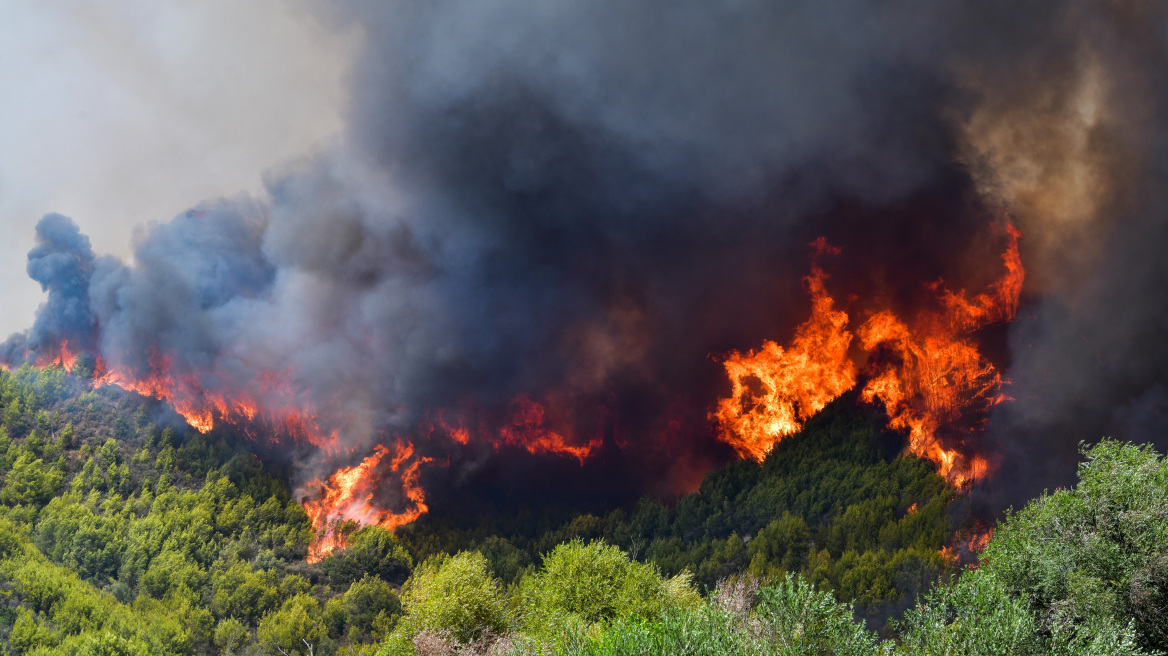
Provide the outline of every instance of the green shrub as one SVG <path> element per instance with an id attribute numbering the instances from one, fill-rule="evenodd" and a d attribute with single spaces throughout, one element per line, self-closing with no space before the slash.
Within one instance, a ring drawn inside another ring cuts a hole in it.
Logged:
<path id="1" fill-rule="evenodd" d="M 562 623 L 569 617 L 588 623 L 593 623 L 627 617 L 656 618 L 664 608 L 697 602 L 696 593 L 688 586 L 688 576 L 684 574 L 673 580 L 663 580 L 655 566 L 634 562 L 619 548 L 597 541 L 585 545 L 579 539 L 558 546 L 545 556 L 543 567 L 536 573 L 525 577 L 520 584 L 521 605 L 524 624 L 530 627 L 552 627 Z"/>
<path id="2" fill-rule="evenodd" d="M 319 650 L 323 640 L 327 637 L 327 629 L 323 621 L 320 604 L 312 597 L 306 594 L 300 594 L 284 602 L 280 609 L 266 615 L 259 625 L 257 633 L 259 641 L 264 648 L 270 651 L 281 649 L 289 653 L 295 652 L 306 653 L 306 642 Z"/>
<path id="3" fill-rule="evenodd" d="M 1076 487 L 1041 496 L 1000 523 L 984 554 L 980 575 L 993 575 L 1008 593 L 1036 615 L 1039 630 L 1048 637 L 1093 633 L 1092 626 L 1133 626 L 1140 645 L 1151 650 L 1168 650 L 1168 464 L 1152 449 L 1106 440 L 1083 452 L 1086 458 L 1079 471 L 1080 482 Z"/>
<path id="4" fill-rule="evenodd" d="M 405 613 L 378 654 L 414 654 L 413 642 L 421 633 L 444 634 L 456 643 L 465 644 L 478 640 L 489 634 L 499 635 L 507 631 L 510 625 L 499 582 L 490 574 L 488 560 L 478 552 L 461 552 L 454 556 L 434 556 L 418 566 L 403 588 L 401 601 Z"/>
<path id="5" fill-rule="evenodd" d="M 409 554 L 392 532 L 377 526 L 366 526 L 355 532 L 349 539 L 349 546 L 326 559 L 322 564 L 324 570 L 335 584 L 345 585 L 358 580 L 367 574 L 378 576 L 390 583 L 399 584 L 408 577 L 413 566 L 413 562 Z"/>

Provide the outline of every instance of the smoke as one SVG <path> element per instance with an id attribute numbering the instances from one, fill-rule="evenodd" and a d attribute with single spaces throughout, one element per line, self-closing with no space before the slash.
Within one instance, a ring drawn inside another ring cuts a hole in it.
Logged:
<path id="1" fill-rule="evenodd" d="M 39 308 L 34 324 L 27 332 L 13 336 L 0 347 L 0 358 L 7 362 L 24 360 L 27 356 L 58 348 L 64 340 L 72 342 L 74 350 L 92 349 L 95 323 L 89 300 L 89 281 L 94 269 L 95 257 L 88 239 L 69 218 L 58 214 L 47 214 L 36 225 L 36 244 L 28 255 L 27 273 L 48 293 L 48 301 Z"/>
<path id="2" fill-rule="evenodd" d="M 23 277 L 24 254 L 34 245 L 31 224 L 48 209 L 76 218 L 97 252 L 129 257 L 133 229 L 149 220 L 163 220 L 200 199 L 242 192 L 263 193 L 262 173 L 276 160 L 300 155 L 336 138 L 343 126 L 346 71 L 359 43 L 359 34 L 324 27 L 311 14 L 311 0 L 256 0 L 245 5 L 228 0 L 192 3 L 179 0 L 74 0 L 66 9 L 37 2 L 7 2 L 0 4 L 0 83 L 6 99 L 0 106 L 0 228 L 7 237 L 0 247 L 0 271 L 6 311 L 0 318 L 2 335 L 29 326 L 41 292 Z"/>
<path id="3" fill-rule="evenodd" d="M 728 386 L 714 356 L 786 336 L 807 314 L 805 244 L 821 234 L 843 252 L 828 268 L 830 286 L 911 306 L 938 277 L 955 289 L 983 286 L 999 263 L 987 226 L 1004 210 L 1022 227 L 1029 278 L 1026 303 L 1001 355 L 1015 403 L 1002 405 L 988 426 L 1006 465 L 1039 471 L 1034 484 L 1060 479 L 1078 441 L 1121 430 L 1146 436 L 1168 378 L 1164 333 L 1162 181 L 1164 18 L 1156 5 L 1099 1 L 1023 6 L 1005 2 L 878 3 L 842 0 L 822 3 L 657 1 L 342 2 L 319 10 L 338 29 L 362 29 L 365 47 L 352 79 L 344 142 L 324 154 L 285 164 L 269 173 L 265 196 L 211 201 L 139 233 L 132 262 L 94 258 L 71 223 L 52 215 L 42 221 L 30 271 L 51 294 L 34 327 L 4 345 L 8 362 L 60 339 L 85 337 L 109 365 L 149 376 L 163 357 L 175 377 L 197 377 L 199 389 L 312 407 L 322 427 L 359 455 L 378 442 L 420 435 L 444 412 L 467 411 L 485 426 L 503 421 L 518 394 L 539 401 L 556 430 L 574 444 L 603 444 L 576 484 L 615 479 L 618 493 L 677 492 L 731 452 L 711 438 L 705 411 Z M 430 441 L 419 448 L 453 463 L 436 475 L 451 483 L 529 475 L 531 459 L 501 463 L 485 450 Z M 64 278 L 46 270 L 59 256 L 77 262 Z M 76 239 L 49 238 L 55 226 Z"/>
<path id="4" fill-rule="evenodd" d="M 1003 468 L 989 493 L 994 506 L 1018 505 L 1047 487 L 1072 483 L 1078 444 L 1107 436 L 1168 446 L 1163 422 L 1156 419 L 1168 370 L 1168 351 L 1160 338 L 1168 321 L 1168 300 L 1160 290 L 1167 273 L 1161 253 L 1168 242 L 1165 199 L 1164 137 L 1168 122 L 1165 112 L 1165 7 L 1137 2 L 1076 2 L 1051 10 L 1043 40 L 1014 50 L 1016 57 L 989 60 L 972 80 L 979 100 L 965 125 L 966 153 L 981 191 L 1004 202 L 1026 233 L 1030 300 L 1009 332 L 1011 395 L 1017 401 L 1001 406 L 987 429 L 1002 455 Z"/>

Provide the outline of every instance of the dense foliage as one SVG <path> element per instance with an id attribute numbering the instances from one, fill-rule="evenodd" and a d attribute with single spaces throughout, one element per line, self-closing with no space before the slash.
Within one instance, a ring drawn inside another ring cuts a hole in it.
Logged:
<path id="1" fill-rule="evenodd" d="M 1161 564 L 1168 550 L 1163 531 L 1168 530 L 1168 464 L 1153 451 L 1106 440 L 1086 452 L 1079 486 L 1040 498 L 1002 522 L 978 566 L 932 589 L 897 624 L 899 638 L 882 640 L 855 619 L 855 609 L 796 574 L 761 579 L 748 573 L 727 579 L 705 598 L 696 597 L 684 580 L 662 578 L 653 565 L 639 565 L 609 545 L 574 542 L 555 548 L 538 571 L 525 577 L 505 595 L 499 581 L 490 582 L 483 557 L 472 551 L 435 565 L 438 573 L 460 558 L 477 562 L 475 598 L 491 598 L 495 608 L 505 604 L 508 610 L 474 632 L 444 624 L 430 621 L 421 631 L 396 630 L 379 652 L 386 655 L 478 653 L 577 656 L 667 654 L 808 656 L 813 655 L 904 656 L 1129 655 L 1164 653 L 1165 580 Z M 425 617 L 442 617 L 463 607 L 457 594 L 447 594 Z M 651 578 L 665 594 L 649 594 Z M 406 604 L 407 617 L 421 611 Z"/>
<path id="2" fill-rule="evenodd" d="M 1142 448 L 1106 439 L 1085 452 L 1077 487 L 1046 494 L 1001 522 L 985 552 L 980 576 L 992 576 L 1025 609 L 1032 613 L 1041 634 L 1058 637 L 1106 632 L 1130 626 L 1142 647 L 1168 652 L 1168 463 L 1149 447 Z"/>
<path id="3" fill-rule="evenodd" d="M 689 571 L 699 590 L 709 591 L 722 579 L 744 571 L 756 577 L 778 579 L 788 572 L 799 572 L 814 583 L 856 603 L 858 613 L 877 627 L 906 607 L 938 578 L 952 571 L 953 563 L 939 552 L 953 534 L 950 506 L 955 494 L 928 462 L 902 455 L 903 441 L 885 430 L 883 416 L 856 413 L 854 397 L 831 404 L 810 421 L 800 436 L 782 441 L 761 466 L 751 460 L 738 461 L 708 473 L 696 492 L 681 497 L 672 508 L 648 496 L 630 510 L 618 509 L 602 517 L 586 514 L 551 526 L 521 512 L 507 511 L 476 517 L 425 517 L 398 534 L 417 558 L 472 549 L 484 553 L 504 583 L 511 583 L 539 563 L 543 554 L 572 539 L 602 539 L 656 566 L 669 577 Z"/>
<path id="4" fill-rule="evenodd" d="M 306 637 L 322 648 L 369 644 L 387 635 L 401 609 L 395 590 L 409 575 L 413 561 L 392 535 L 376 527 L 361 530 L 354 550 L 320 567 L 303 563 L 313 532 L 301 505 L 292 499 L 284 479 L 263 466 L 239 438 L 221 430 L 205 436 L 189 429 L 155 426 L 166 414 L 165 407 L 114 387 L 93 388 L 87 380 L 56 367 L 0 371 L 0 476 L 0 540 L 0 635 L 12 653 L 109 654 L 270 653 L 276 648 L 300 649 Z"/>
<path id="5" fill-rule="evenodd" d="M 472 653 L 586 655 L 649 654 L 912 654 L 1151 654 L 1168 648 L 1168 465 L 1154 451 L 1105 440 L 1084 453 L 1079 486 L 1043 496 L 1000 523 L 978 567 L 961 573 L 941 550 L 952 537 L 956 497 L 927 462 L 901 455 L 902 441 L 882 428 L 882 417 L 865 415 L 839 402 L 813 419 L 802 434 L 784 441 L 762 465 L 742 460 L 710 473 L 697 490 L 669 506 L 650 498 L 603 515 L 537 514 L 528 509 L 428 517 L 395 535 L 373 526 L 350 535 L 349 548 L 313 566 L 303 562 L 313 531 L 281 474 L 251 455 L 253 445 L 223 429 L 201 435 L 168 418 L 166 407 L 115 388 L 97 387 L 60 367 L 0 372 L 0 637 L 9 654 L 346 654 L 427 655 Z"/>

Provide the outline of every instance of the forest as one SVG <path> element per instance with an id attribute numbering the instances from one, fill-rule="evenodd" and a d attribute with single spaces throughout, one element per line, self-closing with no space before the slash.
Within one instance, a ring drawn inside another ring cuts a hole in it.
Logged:
<path id="1" fill-rule="evenodd" d="M 1083 449 L 1077 486 L 1047 493 L 1005 516 L 992 531 L 971 521 L 962 495 L 937 475 L 933 464 L 904 453 L 903 437 L 885 429 L 885 418 L 845 395 L 809 421 L 801 433 L 780 443 L 762 464 L 740 460 L 706 474 L 698 490 L 670 504 L 648 497 L 602 514 L 574 514 L 570 508 L 498 507 L 428 515 L 392 533 L 373 526 L 333 525 L 349 546 L 314 565 L 304 561 L 315 532 L 280 468 L 255 456 L 246 438 L 226 428 L 203 434 L 181 425 L 155 425 L 157 402 L 113 386 L 93 387 L 84 369 L 24 367 L 0 371 L 0 636 L 9 654 L 127 655 L 150 654 L 581 654 L 907 654 L 1156 654 L 1168 649 L 1168 462 L 1152 449 L 1105 439 Z"/>

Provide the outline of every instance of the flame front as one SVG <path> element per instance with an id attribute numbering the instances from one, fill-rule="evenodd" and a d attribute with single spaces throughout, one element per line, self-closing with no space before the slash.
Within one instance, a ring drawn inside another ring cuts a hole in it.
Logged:
<path id="1" fill-rule="evenodd" d="M 940 311 L 920 313 L 907 323 L 888 309 L 875 310 L 856 332 L 858 343 L 867 359 L 860 399 L 884 406 L 893 428 L 908 432 L 908 450 L 937 464 L 938 472 L 957 486 L 985 477 L 990 463 L 980 455 L 962 453 L 956 444 L 946 447 L 940 435 L 953 433 L 961 418 L 983 416 L 990 407 L 1007 399 L 1001 392 L 1003 377 L 979 350 L 970 333 L 992 323 L 1011 320 L 1016 312 L 1025 274 L 1018 251 L 1019 230 L 1006 225 L 1007 247 L 1002 257 L 1006 270 L 986 291 L 972 298 L 945 289 L 940 281 L 929 286 L 939 293 Z M 847 329 L 848 315 L 837 308 L 823 286 L 825 274 L 815 263 L 805 283 L 812 298 L 812 316 L 800 326 L 787 350 L 768 340 L 759 351 L 743 355 L 733 351 L 723 362 L 731 381 L 732 395 L 720 401 L 710 417 L 718 422 L 718 436 L 743 455 L 762 461 L 779 440 L 798 431 L 806 419 L 856 384 L 857 365 L 849 351 L 853 336 Z M 819 254 L 827 250 L 822 238 L 813 244 Z"/>
<path id="2" fill-rule="evenodd" d="M 69 343 L 67 339 L 63 339 L 59 345 L 54 349 L 49 349 L 48 353 L 43 355 L 34 362 L 35 366 L 42 368 L 55 365 L 62 367 L 67 372 L 72 372 L 77 354 L 77 352 L 69 348 Z"/>
<path id="3" fill-rule="evenodd" d="M 374 496 L 383 476 L 380 466 L 382 461 L 390 452 L 386 446 L 378 445 L 372 454 L 353 467 L 341 467 L 324 482 L 313 480 L 306 488 L 318 490 L 317 497 L 304 500 L 303 505 L 317 537 L 309 547 L 307 559 L 309 563 L 318 562 L 335 550 L 345 548 L 348 534 L 343 524 L 350 521 L 355 526 L 376 525 L 390 530 L 413 521 L 428 511 L 425 501 L 425 491 L 419 486 L 420 466 L 432 459 L 425 457 L 416 457 L 413 443 L 396 443 L 385 473 L 397 473 L 400 477 L 403 494 L 413 505 L 400 513 L 383 510 L 374 504 Z"/>
<path id="4" fill-rule="evenodd" d="M 786 350 L 771 340 L 764 341 L 761 350 L 747 353 L 732 352 L 723 363 L 732 383 L 732 396 L 721 400 L 713 414 L 719 425 L 719 437 L 734 447 L 740 455 L 762 461 L 779 440 L 798 431 L 805 420 L 819 411 L 829 402 L 855 385 L 856 367 L 847 354 L 853 337 L 847 329 L 848 315 L 837 308 L 824 287 L 825 272 L 814 264 L 811 274 L 803 280 L 812 299 L 812 316 L 797 328 L 792 344 Z M 829 252 L 826 241 L 822 238 L 815 243 L 818 253 Z"/>
<path id="5" fill-rule="evenodd" d="M 289 436 L 294 442 L 310 444 L 332 454 L 339 450 L 338 433 L 322 431 L 318 425 L 316 412 L 297 398 L 290 372 L 264 373 L 243 388 L 237 384 L 231 390 L 207 388 L 202 379 L 209 374 L 192 373 L 181 375 L 175 373 L 172 358 L 151 350 L 148 354 L 146 372 L 135 372 L 124 366 L 110 367 L 102 358 L 97 358 L 93 382 L 94 386 L 114 385 L 145 396 L 168 402 L 192 428 L 206 434 L 220 424 L 233 426 L 252 439 L 277 439 L 281 436 Z M 230 377 L 210 375 L 217 380 L 226 380 Z M 257 431 L 257 423 L 264 429 Z"/>
<path id="6" fill-rule="evenodd" d="M 600 439 L 596 438 L 584 445 L 572 444 L 561 434 L 549 429 L 545 425 L 545 411 L 543 406 L 524 395 L 517 395 L 512 402 L 512 414 L 510 420 L 498 429 L 502 444 L 521 447 L 533 454 L 556 454 L 574 457 L 582 464 L 601 443 Z M 501 442 L 494 442 L 497 450 Z"/>
<path id="7" fill-rule="evenodd" d="M 298 443 L 311 445 L 331 456 L 344 454 L 338 432 L 322 430 L 315 411 L 298 399 L 291 372 L 263 373 L 243 391 L 237 383 L 225 390 L 222 385 L 231 378 L 213 372 L 177 374 L 171 357 L 151 349 L 144 372 L 136 372 L 127 367 L 110 367 L 98 357 L 93 380 L 94 386 L 113 385 L 167 402 L 195 429 L 205 434 L 221 424 L 231 425 L 255 441 L 278 441 L 287 437 Z M 419 485 L 420 467 L 434 459 L 416 456 L 413 442 L 397 442 L 386 464 L 391 449 L 380 445 L 358 465 L 339 468 L 322 483 L 318 478 L 306 486 L 312 491 L 303 504 L 317 535 L 307 555 L 309 562 L 318 562 L 334 550 L 345 547 L 347 535 L 359 525 L 376 525 L 391 529 L 410 522 L 428 511 L 423 488 Z M 599 438 L 579 445 L 548 426 L 544 406 L 523 394 L 512 400 L 510 414 L 494 429 L 484 420 L 475 432 L 466 427 L 468 418 L 476 413 L 470 407 L 449 420 L 440 411 L 437 423 L 452 440 L 465 446 L 477 440 L 492 444 L 496 450 L 505 445 L 523 448 L 534 454 L 553 454 L 574 458 L 582 464 L 602 442 Z M 405 509 L 397 512 L 379 508 L 381 480 L 385 474 L 395 474 L 400 480 Z M 203 379 L 217 381 L 209 389 Z M 59 352 L 67 353 L 65 343 Z"/>

